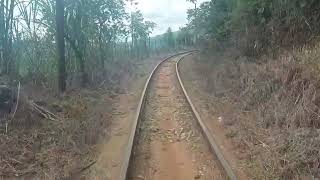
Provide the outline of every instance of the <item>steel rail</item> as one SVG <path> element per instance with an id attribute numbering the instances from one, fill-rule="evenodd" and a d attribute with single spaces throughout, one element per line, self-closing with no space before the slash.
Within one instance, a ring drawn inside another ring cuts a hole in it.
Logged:
<path id="1" fill-rule="evenodd" d="M 188 54 L 195 51 L 188 51 L 180 53 L 168 57 L 156 65 L 157 66 L 153 69 L 146 82 L 139 101 L 136 112 L 136 115 L 134 119 L 133 126 L 131 130 L 128 143 L 125 152 L 124 161 L 122 162 L 119 180 L 125 180 L 127 179 L 130 162 L 132 158 L 132 153 L 136 136 L 139 134 L 138 129 L 142 113 L 144 109 L 144 106 L 146 101 L 146 97 L 147 91 L 148 91 L 150 86 L 150 82 L 155 73 L 160 66 L 161 65 L 166 61 L 172 58 L 176 57 L 180 55 L 187 54 Z"/>
<path id="2" fill-rule="evenodd" d="M 229 179 L 233 180 L 237 180 L 237 176 L 236 176 L 228 162 L 224 157 L 219 147 L 216 142 L 214 137 L 209 131 L 207 127 L 201 118 L 190 98 L 181 79 L 179 71 L 179 63 L 187 56 L 192 54 L 198 51 L 187 51 L 170 56 L 164 59 L 164 60 L 157 64 L 150 74 L 144 86 L 138 105 L 136 112 L 136 115 L 134 119 L 133 126 L 131 130 L 129 139 L 128 144 L 125 151 L 125 155 L 124 162 L 122 163 L 120 175 L 119 180 L 126 180 L 128 177 L 129 166 L 132 159 L 133 148 L 137 137 L 139 133 L 139 125 L 142 114 L 146 100 L 146 95 L 149 89 L 151 80 L 158 69 L 163 63 L 173 58 L 178 56 L 183 55 L 176 63 L 175 70 L 176 68 L 176 75 L 178 79 L 179 83 L 188 102 L 191 108 L 192 112 L 198 123 L 204 136 L 209 144 L 212 152 L 216 155 L 222 167 Z"/>
<path id="3" fill-rule="evenodd" d="M 202 119 L 201 118 L 199 114 L 191 100 L 191 99 L 188 94 L 182 81 L 179 71 L 179 64 L 183 59 L 189 55 L 193 54 L 192 52 L 187 54 L 178 60 L 176 64 L 176 73 L 179 83 L 188 102 L 192 110 L 193 114 L 201 128 L 202 132 L 206 138 L 209 144 L 211 149 L 216 156 L 220 162 L 229 179 L 233 180 L 237 180 L 237 177 L 230 165 L 223 155 L 221 150 L 216 141 L 214 136 L 209 130 Z"/>

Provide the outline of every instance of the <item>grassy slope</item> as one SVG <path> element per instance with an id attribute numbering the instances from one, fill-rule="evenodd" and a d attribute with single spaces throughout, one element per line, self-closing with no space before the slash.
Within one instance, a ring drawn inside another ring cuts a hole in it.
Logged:
<path id="1" fill-rule="evenodd" d="M 255 179 L 287 179 L 319 177 L 320 173 L 319 167 L 320 143 L 319 129 L 320 125 L 319 108 L 320 91 L 319 66 L 318 62 L 320 49 L 318 45 L 284 52 L 276 60 L 265 56 L 252 63 L 247 58 L 239 56 L 235 51 L 229 50 L 223 53 L 203 53 L 200 58 L 195 58 L 193 69 L 188 71 L 190 77 L 189 81 L 197 90 L 197 99 L 202 99 L 203 104 L 207 104 L 212 116 L 219 116 L 223 118 L 225 128 L 224 135 L 234 143 L 234 150 L 249 176 Z"/>

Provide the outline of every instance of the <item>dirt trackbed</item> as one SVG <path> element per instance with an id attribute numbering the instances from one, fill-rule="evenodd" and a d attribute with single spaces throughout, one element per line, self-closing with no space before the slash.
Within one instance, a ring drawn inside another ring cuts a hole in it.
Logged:
<path id="1" fill-rule="evenodd" d="M 179 85 L 175 70 L 175 63 L 184 55 L 180 55 L 164 62 L 157 70 L 151 80 L 150 89 L 147 94 L 146 103 L 141 121 L 139 126 L 140 132 L 134 148 L 133 157 L 130 164 L 129 175 L 129 179 L 138 180 L 138 179 L 173 180 L 202 179 L 225 179 L 224 173 L 221 169 L 217 160 L 211 151 L 207 142 L 202 135 L 198 125 Z"/>

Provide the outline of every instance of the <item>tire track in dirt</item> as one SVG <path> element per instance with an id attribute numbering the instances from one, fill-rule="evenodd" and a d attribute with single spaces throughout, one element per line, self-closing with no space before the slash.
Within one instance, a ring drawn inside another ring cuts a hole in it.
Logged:
<path id="1" fill-rule="evenodd" d="M 208 180 L 217 179 L 225 179 L 224 173 L 220 168 L 219 164 L 210 150 L 209 146 L 202 135 L 196 121 L 193 117 L 192 113 L 180 87 L 175 72 L 175 64 L 181 56 L 178 56 L 163 63 L 155 73 L 151 83 L 150 89 L 148 93 L 143 117 L 140 124 L 140 133 L 136 144 L 134 150 L 128 177 L 133 180 L 145 179 L 160 180 L 177 180 L 200 179 Z"/>

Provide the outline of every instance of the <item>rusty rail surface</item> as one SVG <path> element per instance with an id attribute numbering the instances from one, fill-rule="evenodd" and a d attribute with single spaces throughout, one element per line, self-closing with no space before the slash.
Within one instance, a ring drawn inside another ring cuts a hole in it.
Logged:
<path id="1" fill-rule="evenodd" d="M 184 52 L 173 55 L 166 58 L 162 61 L 156 65 L 156 66 L 152 71 L 146 82 L 140 98 L 138 106 L 137 105 L 136 115 L 134 119 L 133 126 L 131 130 L 129 139 L 128 144 L 125 151 L 125 155 L 124 162 L 122 162 L 120 175 L 119 180 L 126 180 L 128 175 L 128 171 L 130 163 L 132 156 L 132 152 L 134 144 L 135 138 L 139 133 L 138 130 L 141 115 L 143 111 L 145 103 L 147 91 L 148 91 L 150 84 L 150 82 L 156 71 L 161 64 L 170 59 L 176 57 L 180 55 L 189 53 L 194 51 L 186 51 L 188 52 Z"/>
<path id="2" fill-rule="evenodd" d="M 203 134 L 209 144 L 211 149 L 218 159 L 225 172 L 229 179 L 233 180 L 237 180 L 237 178 L 231 167 L 224 157 L 221 151 L 214 138 L 202 120 L 199 114 L 196 110 L 182 82 L 179 72 L 178 66 L 180 61 L 184 59 L 187 56 L 192 54 L 198 50 L 194 50 L 192 51 L 188 51 L 176 54 L 168 57 L 156 65 L 156 66 L 152 71 L 146 82 L 143 90 L 139 102 L 136 112 L 136 114 L 130 134 L 129 140 L 125 152 L 125 159 L 122 165 L 119 180 L 126 180 L 128 175 L 129 166 L 132 158 L 133 149 L 135 142 L 136 138 L 140 132 L 139 133 L 139 128 L 140 118 L 141 118 L 146 100 L 146 95 L 149 89 L 151 80 L 155 73 L 158 69 L 164 62 L 178 56 L 185 55 L 179 59 L 176 64 L 176 73 L 179 83 L 188 102 L 191 108 L 192 112 L 198 123 L 201 128 Z"/>

